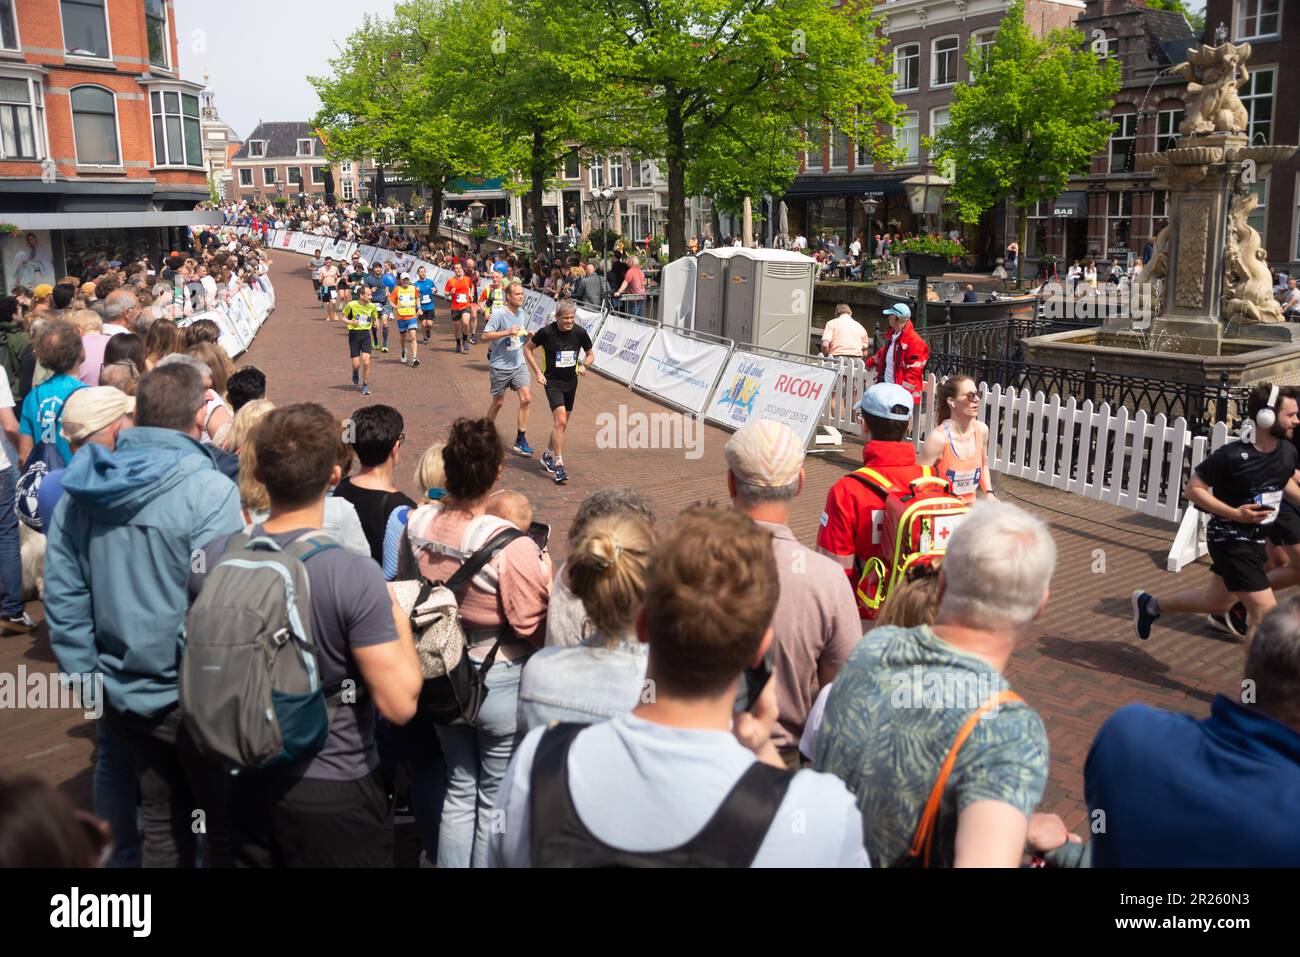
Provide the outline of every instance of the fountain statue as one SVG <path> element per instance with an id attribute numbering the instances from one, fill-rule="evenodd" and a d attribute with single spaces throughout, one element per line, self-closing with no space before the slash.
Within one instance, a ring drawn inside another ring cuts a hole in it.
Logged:
<path id="1" fill-rule="evenodd" d="M 1214 47 L 1202 43 L 1174 71 L 1187 79 L 1185 118 L 1179 129 L 1183 136 L 1176 148 L 1139 157 L 1139 167 L 1154 170 L 1156 180 L 1170 189 L 1170 220 L 1156 237 L 1152 262 L 1141 279 L 1145 284 L 1164 279 L 1167 293 L 1155 327 L 1189 342 L 1190 351 L 1217 355 L 1222 338 L 1292 340 L 1297 328 L 1288 326 L 1272 294 L 1272 278 L 1260 237 L 1249 221 L 1259 202 L 1250 186 L 1267 175 L 1271 165 L 1295 154 L 1296 147 L 1252 146 L 1248 137 L 1249 115 L 1237 91 L 1250 78 L 1246 65 L 1252 51 L 1250 45 L 1224 42 Z"/>

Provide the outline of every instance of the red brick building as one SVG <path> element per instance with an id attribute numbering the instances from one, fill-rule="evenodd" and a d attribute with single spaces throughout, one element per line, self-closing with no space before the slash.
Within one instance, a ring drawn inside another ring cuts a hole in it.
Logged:
<path id="1" fill-rule="evenodd" d="M 5 290 L 45 272 L 79 274 L 96 259 L 153 255 L 180 242 L 187 226 L 220 218 L 193 210 L 208 194 L 200 134 L 199 85 L 180 79 L 173 0 L 6 0 L 0 3 L 0 218 L 30 235 L 6 240 L 0 260 Z"/>

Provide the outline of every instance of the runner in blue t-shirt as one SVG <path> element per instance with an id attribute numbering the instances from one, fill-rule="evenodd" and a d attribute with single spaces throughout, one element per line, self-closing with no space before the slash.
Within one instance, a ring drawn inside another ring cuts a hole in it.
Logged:
<path id="1" fill-rule="evenodd" d="M 416 272 L 418 277 L 414 285 L 419 294 L 420 321 L 420 327 L 423 336 L 422 341 L 423 345 L 429 343 L 434 329 L 435 309 L 434 295 L 435 291 L 435 283 L 427 277 L 427 269 L 421 265 Z"/>

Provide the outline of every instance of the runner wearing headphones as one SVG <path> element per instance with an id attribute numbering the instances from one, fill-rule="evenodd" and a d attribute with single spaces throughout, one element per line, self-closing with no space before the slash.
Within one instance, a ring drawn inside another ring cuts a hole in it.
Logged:
<path id="1" fill-rule="evenodd" d="M 1297 449 L 1290 440 L 1299 421 L 1296 389 L 1262 385 L 1250 392 L 1246 411 L 1254 423 L 1253 438 L 1224 444 L 1197 466 L 1183 493 L 1192 505 L 1211 515 L 1206 534 L 1213 578 L 1204 590 L 1185 590 L 1161 599 L 1140 589 L 1132 594 L 1133 620 L 1139 639 L 1148 639 L 1153 622 L 1164 614 L 1184 612 L 1223 615 L 1239 600 L 1247 612 L 1247 642 L 1261 618 L 1277 605 L 1267 569 L 1266 537 L 1300 538 L 1300 516 L 1283 511 L 1284 500 L 1300 507 L 1300 484 L 1296 483 Z"/>

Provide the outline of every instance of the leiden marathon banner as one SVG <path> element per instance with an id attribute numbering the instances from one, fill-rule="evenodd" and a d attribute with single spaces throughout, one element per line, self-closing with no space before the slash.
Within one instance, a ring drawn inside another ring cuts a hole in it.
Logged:
<path id="1" fill-rule="evenodd" d="M 732 354 L 708 404 L 705 416 L 708 420 L 733 430 L 739 429 L 751 418 L 775 420 L 786 424 L 807 444 L 811 441 L 838 374 L 835 368 L 793 362 L 737 350 Z"/>
<path id="2" fill-rule="evenodd" d="M 595 360 L 592 369 L 626 385 L 631 384 L 638 368 L 650 347 L 650 340 L 654 338 L 655 328 L 610 313 L 606 318 L 594 343 Z"/>
<path id="3" fill-rule="evenodd" d="M 632 384 L 634 389 L 645 392 L 670 404 L 696 414 L 705 410 L 719 374 L 726 363 L 730 349 L 729 345 L 707 342 L 662 327 L 652 339 Z"/>

